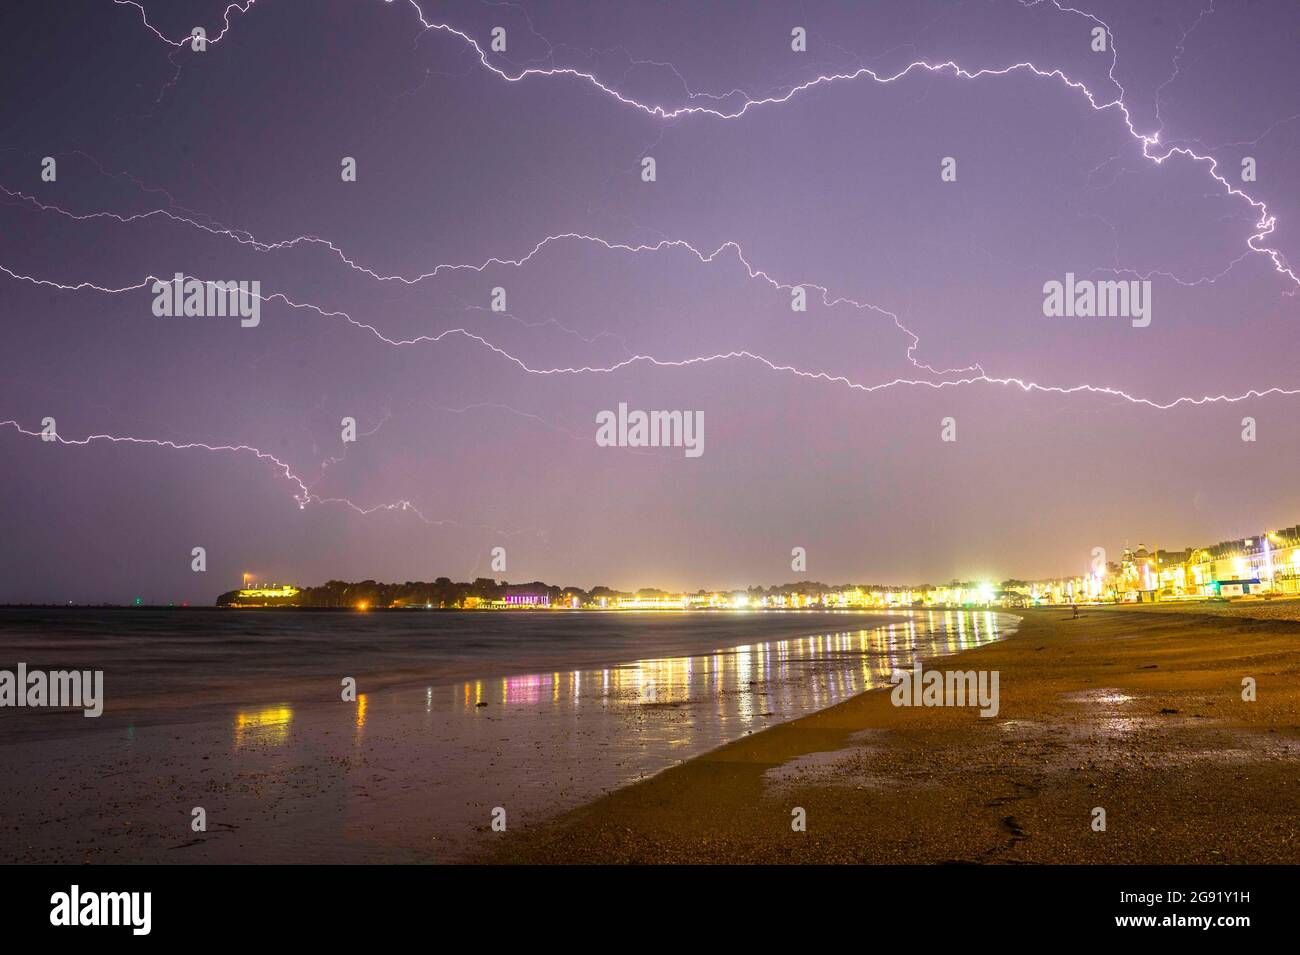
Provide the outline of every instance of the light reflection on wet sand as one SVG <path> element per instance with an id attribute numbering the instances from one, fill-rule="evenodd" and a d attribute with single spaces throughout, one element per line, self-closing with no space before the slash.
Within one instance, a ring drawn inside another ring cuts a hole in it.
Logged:
<path id="1" fill-rule="evenodd" d="M 827 707 L 847 697 L 883 685 L 894 668 L 910 665 L 917 650 L 924 657 L 954 653 L 999 638 L 999 618 L 994 613 L 968 614 L 930 613 L 877 628 L 821 634 L 730 648 L 712 654 L 644 660 L 611 668 L 514 676 L 488 681 L 464 682 L 449 693 L 455 709 L 465 712 L 481 709 L 484 702 L 509 707 L 576 709 L 595 700 L 605 706 L 692 707 L 691 742 L 700 735 L 724 740 L 737 736 L 723 727 L 754 729 L 760 718 L 786 719 Z M 714 719 L 700 719 L 711 705 Z M 436 688 L 425 691 L 431 707 Z"/>
<path id="2" fill-rule="evenodd" d="M 274 745 L 283 745 L 289 741 L 289 725 L 293 717 L 293 709 L 290 705 L 268 706 L 255 711 L 237 713 L 234 723 L 234 746 L 236 750 L 242 749 L 247 744 Z"/>

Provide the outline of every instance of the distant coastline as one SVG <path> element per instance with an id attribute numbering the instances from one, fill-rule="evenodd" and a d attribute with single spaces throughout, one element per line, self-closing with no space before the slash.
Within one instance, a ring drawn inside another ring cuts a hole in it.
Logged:
<path id="1" fill-rule="evenodd" d="M 941 606 L 978 608 L 1024 604 L 1022 594 L 1005 588 L 1023 583 L 1009 580 L 1000 585 L 984 582 L 954 582 L 946 587 L 831 584 L 809 581 L 734 590 L 703 590 L 674 593 L 655 588 L 624 591 L 600 585 L 589 589 L 556 586 L 540 581 L 516 584 L 481 577 L 471 582 L 454 582 L 443 576 L 432 582 L 381 583 L 371 580 L 359 582 L 331 581 L 319 587 L 300 588 L 276 583 L 229 591 L 217 597 L 217 607 L 373 610 L 445 610 L 474 611 L 492 610 L 673 611 L 698 610 L 869 610 L 906 609 Z"/>

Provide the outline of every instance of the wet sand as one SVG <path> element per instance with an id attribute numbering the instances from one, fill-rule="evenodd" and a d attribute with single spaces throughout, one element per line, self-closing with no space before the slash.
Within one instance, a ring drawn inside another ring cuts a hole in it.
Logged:
<path id="1" fill-rule="evenodd" d="M 1057 608 L 1016 611 L 1023 621 L 1012 637 L 935 662 L 934 668 L 1000 671 L 1000 713 L 989 719 L 966 707 L 894 707 L 888 691 L 866 692 L 831 708 L 744 738 L 537 827 L 507 832 L 477 858 L 488 862 L 635 863 L 1300 863 L 1300 604 L 1272 604 L 1267 619 L 1182 608 L 1149 613 L 1133 608 L 1082 608 L 1080 620 Z M 1242 678 L 1257 680 L 1258 700 L 1242 701 Z M 806 832 L 791 831 L 792 809 L 806 811 Z M 1092 830 L 1096 807 L 1106 810 L 1106 831 Z"/>

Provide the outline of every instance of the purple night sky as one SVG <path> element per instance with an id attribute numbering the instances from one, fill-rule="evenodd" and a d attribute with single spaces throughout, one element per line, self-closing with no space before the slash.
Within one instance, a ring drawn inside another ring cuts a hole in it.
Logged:
<path id="1" fill-rule="evenodd" d="M 1091 0 L 1082 11 L 1046 1 L 504 3 L 361 0 L 254 0 L 245 11 L 216 0 L 8 2 L 0 36 L 9 88 L 0 123 L 0 601 L 210 602 L 248 571 L 269 580 L 500 578 L 581 586 L 719 588 L 792 581 L 791 548 L 806 547 L 810 580 L 901 583 L 1082 573 L 1095 546 L 1188 547 L 1300 522 L 1297 340 L 1300 200 L 1293 187 L 1300 147 L 1300 7 L 1290 0 Z M 155 317 L 147 277 L 174 275 L 262 283 L 259 326 L 228 317 Z M 1152 322 L 1043 315 L 1043 284 L 1070 273 L 1087 280 L 1152 279 Z M 634 409 L 703 411 L 705 451 L 597 447 L 596 414 L 623 403 Z M 201 54 L 179 45 L 197 24 L 214 36 Z M 1099 21 L 1114 41 L 1104 54 L 1090 48 Z M 356 418 L 359 441 L 342 444 L 342 417 Z M 207 573 L 191 572 L 192 547 L 207 548 Z M 809 308 L 792 311 L 790 286 L 803 284 Z M 357 158 L 357 182 L 341 181 L 342 157 Z M 1261 211 L 1277 222 L 1250 250 Z M 956 182 L 940 181 L 942 158 L 957 159 Z M 507 572 L 491 571 L 494 546 L 507 548 Z M 655 157 L 657 181 L 642 182 L 642 156 Z M 1255 157 L 1258 181 L 1241 181 L 1244 156 Z M 507 312 L 489 308 L 496 286 L 507 289 Z M 506 28 L 506 52 L 489 49 L 495 26 Z M 807 52 L 791 51 L 796 26 L 807 28 Z M 943 418 L 956 418 L 957 441 L 941 441 Z M 1243 417 L 1256 418 L 1257 441 L 1242 441 Z M 45 156 L 57 159 L 57 180 L 41 181 Z M 63 441 L 40 440 L 48 416 Z"/>

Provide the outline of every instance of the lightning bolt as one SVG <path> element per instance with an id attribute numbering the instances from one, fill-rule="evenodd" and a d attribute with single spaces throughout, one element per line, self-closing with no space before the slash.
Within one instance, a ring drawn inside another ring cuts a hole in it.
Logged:
<path id="1" fill-rule="evenodd" d="M 53 440 L 60 445 L 68 447 L 84 447 L 101 443 L 147 446 L 178 451 L 198 450 L 207 452 L 251 456 L 262 462 L 269 462 L 277 472 L 295 488 L 294 498 L 300 509 L 305 509 L 310 504 L 343 506 L 363 516 L 384 512 L 402 512 L 412 514 L 425 524 L 433 526 L 453 526 L 471 529 L 486 529 L 505 537 L 529 533 L 541 533 L 538 528 L 526 528 L 507 531 L 479 523 L 467 523 L 446 519 L 431 518 L 406 499 L 365 507 L 346 498 L 321 496 L 313 492 L 305 481 L 295 473 L 290 465 L 274 455 L 250 445 L 216 444 L 105 434 L 92 434 L 80 439 L 66 438 L 55 433 Z M 26 429 L 17 420 L 0 420 L 0 428 L 12 429 L 24 436 L 49 440 L 43 432 Z"/>
<path id="2" fill-rule="evenodd" d="M 522 268 L 551 245 L 570 241 L 591 244 L 612 252 L 635 254 L 682 250 L 706 266 L 712 264 L 725 254 L 733 252 L 750 280 L 760 280 L 779 292 L 799 288 L 815 290 L 825 308 L 845 305 L 860 311 L 871 311 L 886 318 L 910 340 L 906 353 L 907 360 L 917 369 L 939 375 L 984 370 L 978 364 L 961 368 L 937 369 L 913 357 L 920 344 L 920 337 L 904 325 L 897 314 L 880 306 L 833 293 L 828 287 L 810 281 L 794 282 L 780 280 L 752 264 L 740 244 L 729 239 L 710 251 L 704 251 L 684 239 L 665 238 L 653 243 L 627 244 L 584 233 L 572 232 L 549 235 L 538 241 L 523 255 L 513 258 L 493 256 L 478 263 L 443 263 L 416 275 L 384 274 L 357 262 L 331 240 L 305 235 L 274 242 L 260 241 L 249 232 L 203 222 L 162 209 L 127 215 L 104 211 L 78 214 L 41 201 L 30 195 L 0 185 L 0 193 L 46 212 L 52 212 L 75 221 L 109 219 L 124 225 L 160 217 L 247 245 L 261 252 L 284 250 L 300 245 L 322 245 L 349 268 L 378 282 L 394 282 L 412 286 L 446 273 L 465 271 L 481 273 L 493 267 Z M 115 293 L 140 289 L 154 279 L 119 289 L 102 288 L 88 283 L 71 286 L 24 276 L 0 266 L 11 277 L 74 291 L 89 288 Z M 590 344 L 601 337 L 616 337 L 607 332 L 588 338 L 552 319 L 542 323 L 530 323 L 508 315 L 529 328 L 550 323 Z M 411 344 L 425 339 L 398 341 L 383 338 L 390 344 Z"/>
<path id="3" fill-rule="evenodd" d="M 994 377 L 984 373 L 940 381 L 901 377 L 873 384 L 862 383 L 847 377 L 776 362 L 749 350 L 741 349 L 674 360 L 639 354 L 605 366 L 535 367 L 479 334 L 460 327 L 407 338 L 390 338 L 376 327 L 341 310 L 331 310 L 310 302 L 296 301 L 280 291 L 260 295 L 250 291 L 242 293 L 268 303 L 279 302 L 293 309 L 311 311 L 325 318 L 341 318 L 350 325 L 368 332 L 384 344 L 396 347 L 439 343 L 450 337 L 462 337 L 478 344 L 529 374 L 544 376 L 611 374 L 638 363 L 665 368 L 681 368 L 727 360 L 744 359 L 757 363 L 773 371 L 806 379 L 841 385 L 855 391 L 871 393 L 895 387 L 925 387 L 937 389 L 982 383 L 1018 387 L 1023 391 L 1065 395 L 1091 394 L 1118 398 L 1130 403 L 1163 411 L 1180 406 L 1238 402 L 1254 398 L 1300 394 L 1300 390 L 1277 387 L 1250 390 L 1234 395 L 1183 396 L 1164 402 L 1115 388 L 1085 384 L 1066 386 L 1044 385 L 1015 377 Z M 90 290 L 116 295 L 142 290 L 156 282 L 171 282 L 151 275 L 136 284 L 109 288 L 85 281 L 70 285 L 24 275 L 0 264 L 0 271 L 18 280 L 68 291 Z"/>

